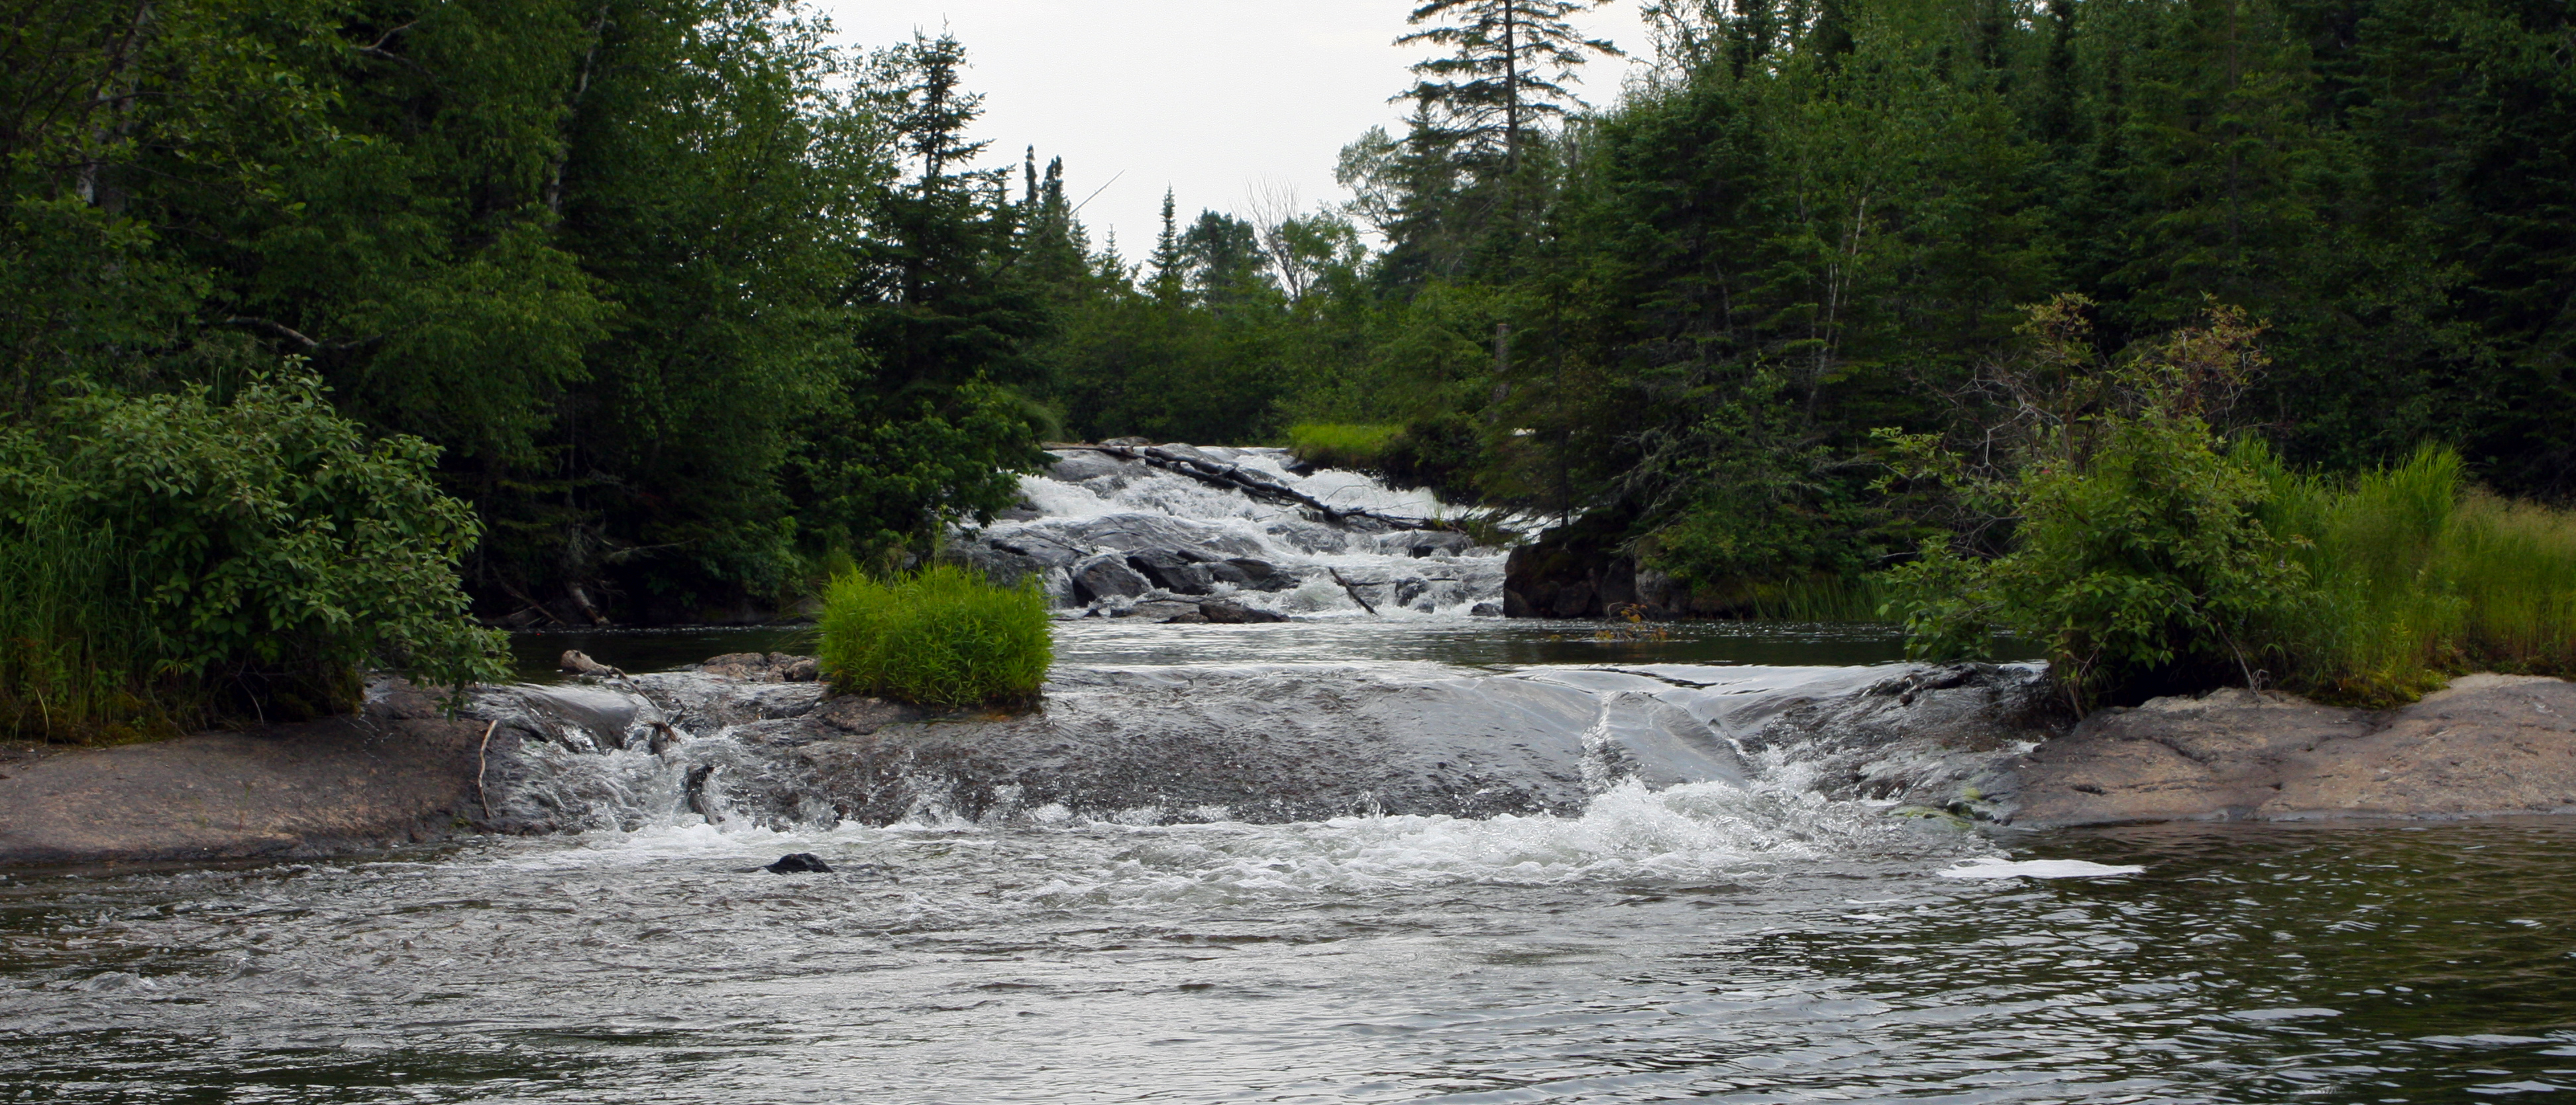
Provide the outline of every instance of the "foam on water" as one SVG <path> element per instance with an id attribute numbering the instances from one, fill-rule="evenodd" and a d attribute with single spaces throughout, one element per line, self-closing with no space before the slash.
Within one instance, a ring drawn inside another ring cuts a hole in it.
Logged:
<path id="1" fill-rule="evenodd" d="M 1971 859 L 1960 865 L 1938 872 L 1943 877 L 1962 879 L 2038 878 L 2043 879 L 2082 878 L 2120 876 L 2142 873 L 2145 868 L 2132 865 L 2116 866 L 2078 860 L 2046 860 L 2012 861 L 1999 857 Z"/>
<path id="2" fill-rule="evenodd" d="M 1147 905 L 1158 902 L 1208 905 L 1256 899 L 1289 900 L 1466 885 L 1543 887 L 1581 884 L 1760 882 L 1818 863 L 1858 860 L 1951 860 L 1992 853 L 1985 840 L 1942 821 L 1893 818 L 1882 804 L 1830 800 L 1816 794 L 1712 782 L 1652 789 L 1630 778 L 1597 795 L 1578 816 L 1352 816 L 1314 822 L 1157 824 L 1163 810 L 1088 818 L 1044 808 L 1005 826 L 976 825 L 933 814 L 884 828 L 847 824 L 771 827 L 681 815 L 630 831 L 606 829 L 569 837 L 566 846 L 511 854 L 498 862 L 520 869 L 544 870 L 674 861 L 760 864 L 787 852 L 810 851 L 843 868 L 892 861 L 907 845 L 935 841 L 1082 854 L 1084 861 L 1047 867 L 1045 877 L 1003 895 L 1028 905 Z"/>
<path id="3" fill-rule="evenodd" d="M 1040 517 L 996 523 L 979 532 L 982 540 L 1008 542 L 1025 533 L 1090 548 L 1071 528 L 1128 515 L 1184 524 L 1201 550 L 1250 550 L 1250 555 L 1308 577 L 1294 589 L 1275 593 L 1219 587 L 1217 594 L 1251 606 L 1291 615 L 1345 616 L 1365 613 L 1346 588 L 1325 570 L 1338 571 L 1370 595 L 1381 616 L 1465 617 L 1477 604 L 1499 602 L 1505 549 L 1473 548 L 1415 556 L 1402 535 L 1347 528 L 1308 518 L 1303 508 L 1264 500 L 1170 472 L 1138 466 L 1138 470 L 1073 483 L 1040 474 L 1021 477 L 1022 498 Z M 1209 449 L 1200 451 L 1337 508 L 1411 519 L 1455 518 L 1470 512 L 1423 489 L 1397 490 L 1363 474 L 1325 468 L 1302 477 L 1284 467 L 1290 457 L 1276 449 Z M 1070 577 L 1061 565 L 1049 573 L 1048 588 L 1062 602 L 1071 603 Z"/>

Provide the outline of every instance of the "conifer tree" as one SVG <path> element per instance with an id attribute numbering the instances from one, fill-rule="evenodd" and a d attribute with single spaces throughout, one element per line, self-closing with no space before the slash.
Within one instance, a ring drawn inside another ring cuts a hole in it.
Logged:
<path id="1" fill-rule="evenodd" d="M 1452 49 L 1452 55 L 1414 63 L 1415 85 L 1396 99 L 1409 99 L 1439 120 L 1445 140 L 1487 157 L 1499 154 L 1505 175 L 1517 172 L 1526 130 L 1547 118 L 1563 118 L 1569 105 L 1580 103 L 1563 83 L 1590 55 L 1623 56 L 1621 50 L 1606 40 L 1585 38 L 1568 23 L 1566 17 L 1588 5 L 1571 0 L 1425 0 L 1409 15 L 1407 24 L 1423 28 L 1397 38 L 1396 45 L 1431 44 Z"/>

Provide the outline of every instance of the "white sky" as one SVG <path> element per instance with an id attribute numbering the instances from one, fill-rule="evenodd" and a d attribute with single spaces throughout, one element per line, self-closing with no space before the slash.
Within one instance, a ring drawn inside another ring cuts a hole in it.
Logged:
<path id="1" fill-rule="evenodd" d="M 1077 202 L 1108 185 L 1080 214 L 1098 247 L 1114 227 L 1121 253 L 1133 263 L 1151 249 L 1166 184 L 1172 188 L 1184 222 L 1203 209 L 1242 211 L 1255 184 L 1292 187 L 1305 207 L 1348 198 L 1331 177 L 1337 151 L 1374 123 L 1400 133 L 1401 108 L 1385 100 L 1409 85 L 1407 65 L 1427 55 L 1423 49 L 1393 47 L 1415 0 L 815 0 L 851 46 L 879 47 L 947 27 L 969 51 L 968 87 L 985 95 L 985 115 L 975 136 L 993 141 L 988 157 L 1016 165 L 1025 146 L 1036 144 L 1041 167 L 1049 157 L 1064 157 L 1069 195 Z M 1651 49 L 1632 0 L 1614 0 L 1578 19 L 1578 26 L 1629 51 L 1632 60 L 1599 59 L 1584 68 L 1581 95 L 1596 106 L 1613 102 L 1626 66 Z"/>

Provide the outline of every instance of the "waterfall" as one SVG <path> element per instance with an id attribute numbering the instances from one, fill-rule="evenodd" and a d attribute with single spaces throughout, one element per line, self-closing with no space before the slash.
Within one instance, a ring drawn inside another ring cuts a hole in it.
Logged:
<path id="1" fill-rule="evenodd" d="M 1007 579 L 1034 573 L 1068 615 L 1268 620 L 1284 616 L 1451 616 L 1500 614 L 1505 550 L 1478 543 L 1459 523 L 1477 514 L 1422 490 L 1398 490 L 1363 474 L 1301 466 L 1284 449 L 1166 446 L 1061 447 L 1049 472 L 1022 478 L 1022 505 L 980 531 L 959 534 L 950 547 L 956 555 Z"/>

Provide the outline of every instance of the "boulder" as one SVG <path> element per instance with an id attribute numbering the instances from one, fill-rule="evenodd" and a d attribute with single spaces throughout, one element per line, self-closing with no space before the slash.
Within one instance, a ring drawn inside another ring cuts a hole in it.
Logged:
<path id="1" fill-rule="evenodd" d="M 790 853 L 762 869 L 776 874 L 831 873 L 832 869 L 825 861 L 812 853 Z"/>
<path id="2" fill-rule="evenodd" d="M 1123 556 L 1110 553 L 1094 556 L 1075 565 L 1070 573 L 1073 596 L 1078 603 L 1088 605 L 1119 598 L 1130 598 L 1144 594 L 1153 586 L 1146 578 L 1134 570 Z"/>
<path id="3" fill-rule="evenodd" d="M 1158 587 L 1179 595 L 1204 595 L 1212 592 L 1217 581 L 1214 571 L 1204 562 L 1207 558 L 1185 550 L 1169 549 L 1146 549 L 1132 552 L 1127 556 L 1127 564 Z"/>
<path id="4" fill-rule="evenodd" d="M 578 650 L 566 650 L 559 659 L 559 667 L 564 673 L 606 678 L 622 677 L 624 673 L 620 669 L 599 663 Z"/>
<path id="5" fill-rule="evenodd" d="M 1145 468 L 1141 463 L 1125 460 L 1094 450 L 1068 450 L 1054 455 L 1058 458 L 1049 468 L 1048 475 L 1055 480 L 1068 483 L 1077 483 L 1104 476 L 1132 477 L 1141 474 Z"/>
<path id="6" fill-rule="evenodd" d="M 1303 581 L 1294 573 L 1285 571 L 1266 561 L 1238 556 L 1222 562 L 1223 567 L 1210 565 L 1224 579 L 1246 589 L 1274 592 L 1293 589 Z M 1231 569 L 1233 574 L 1227 574 L 1225 569 Z"/>
<path id="7" fill-rule="evenodd" d="M 1285 615 L 1229 602 L 1211 600 L 1198 604 L 1205 621 L 1218 624 L 1241 624 L 1283 622 L 1288 620 Z"/>
<path id="8" fill-rule="evenodd" d="M 1478 602 L 1468 611 L 1472 617 L 1503 617 L 1505 613 L 1502 604 L 1490 602 Z"/>

